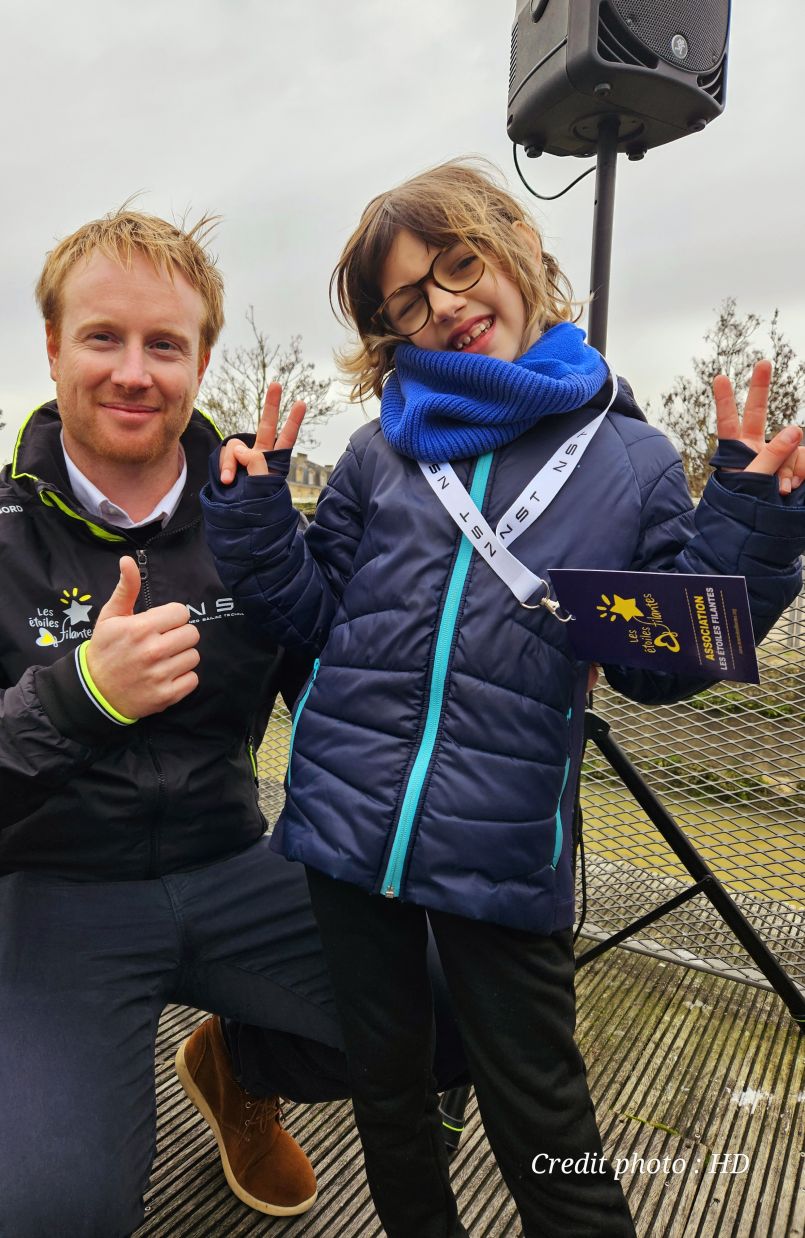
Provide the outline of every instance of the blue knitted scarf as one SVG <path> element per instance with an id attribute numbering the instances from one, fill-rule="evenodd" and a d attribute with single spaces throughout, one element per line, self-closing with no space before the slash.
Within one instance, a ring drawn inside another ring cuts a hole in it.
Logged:
<path id="1" fill-rule="evenodd" d="M 547 330 L 529 350 L 512 363 L 480 354 L 424 350 L 409 344 L 400 345 L 395 352 L 395 367 L 383 389 L 380 414 L 381 428 L 386 440 L 397 451 L 418 461 L 435 463 L 479 455 L 509 443 L 534 426 L 544 416 L 581 408 L 601 389 L 609 373 L 603 357 L 586 342 L 583 330 L 565 321 Z"/>

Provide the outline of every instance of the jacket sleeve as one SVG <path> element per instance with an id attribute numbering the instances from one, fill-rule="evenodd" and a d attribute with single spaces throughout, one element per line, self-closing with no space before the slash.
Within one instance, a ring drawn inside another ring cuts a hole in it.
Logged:
<path id="1" fill-rule="evenodd" d="M 290 450 L 266 452 L 270 474 L 251 477 L 240 467 L 231 486 L 222 486 L 219 479 L 218 450 L 210 460 L 210 479 L 200 495 L 207 536 L 219 575 L 253 621 L 286 648 L 305 644 L 319 651 L 325 643 L 338 604 L 352 573 L 354 557 L 363 529 L 359 491 L 361 466 L 352 442 L 336 466 L 318 502 L 315 519 L 303 530 L 286 481 L 290 460 Z"/>
<path id="2" fill-rule="evenodd" d="M 72 651 L 49 667 L 33 666 L 26 670 L 19 681 L 0 690 L 0 831 L 22 819 L 39 807 L 58 789 L 93 762 L 111 744 L 120 743 L 128 728 L 110 718 L 95 701 L 84 680 L 75 655 Z"/>
<path id="3" fill-rule="evenodd" d="M 665 467 L 641 487 L 641 521 L 631 570 L 745 576 L 756 644 L 760 642 L 803 587 L 800 555 L 805 547 L 805 485 L 788 496 L 780 496 L 776 477 L 727 469 L 742 470 L 754 454 L 740 442 L 723 441 L 711 462 L 718 470 L 710 479 L 694 512 L 680 458 L 666 439 L 659 455 Z M 650 704 L 667 703 L 687 697 L 713 684 L 711 680 L 646 671 L 607 664 L 603 670 L 611 686 L 631 699 Z M 654 453 L 657 449 L 656 439 L 651 440 Z"/>

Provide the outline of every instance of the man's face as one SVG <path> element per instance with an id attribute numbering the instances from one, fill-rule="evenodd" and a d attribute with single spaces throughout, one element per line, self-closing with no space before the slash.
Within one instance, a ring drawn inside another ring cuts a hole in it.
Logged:
<path id="1" fill-rule="evenodd" d="M 165 459 L 175 448 L 187 423 L 210 353 L 201 354 L 200 337 L 204 308 L 201 296 L 178 271 L 172 278 L 158 271 L 145 256 L 136 253 L 128 271 L 97 250 L 68 273 L 62 289 L 62 317 L 58 332 L 49 321 L 46 330 L 51 375 L 54 379 L 68 454 L 88 476 L 112 465 L 148 465 Z"/>

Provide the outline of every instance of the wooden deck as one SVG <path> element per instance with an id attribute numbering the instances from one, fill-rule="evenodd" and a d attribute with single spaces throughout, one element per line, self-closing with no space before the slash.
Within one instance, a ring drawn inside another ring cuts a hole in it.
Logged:
<path id="1" fill-rule="evenodd" d="M 579 1036 L 608 1156 L 630 1162 L 622 1178 L 641 1238 L 803 1238 L 805 1230 L 805 1043 L 775 994 L 619 950 L 582 969 L 578 977 Z M 220 1238 L 251 1234 L 368 1238 L 382 1234 L 369 1199 L 349 1103 L 289 1107 L 287 1125 L 309 1153 L 319 1179 L 319 1199 L 310 1213 L 289 1221 L 267 1219 L 242 1205 L 226 1188 L 212 1134 L 185 1097 L 173 1073 L 174 1049 L 199 1019 L 197 1012 L 173 1007 L 164 1013 L 158 1041 L 156 1082 L 159 1112 L 159 1149 L 147 1201 L 147 1219 L 135 1238 Z M 473 1101 L 468 1112 L 469 1122 L 452 1172 L 463 1219 L 473 1238 L 519 1234 L 518 1222 L 483 1135 Z"/>

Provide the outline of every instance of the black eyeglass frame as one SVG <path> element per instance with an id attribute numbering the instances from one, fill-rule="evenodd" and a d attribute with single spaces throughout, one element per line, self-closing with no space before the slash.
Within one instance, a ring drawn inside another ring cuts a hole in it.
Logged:
<path id="1" fill-rule="evenodd" d="M 462 241 L 457 241 L 441 250 L 435 255 L 427 273 L 419 280 L 396 289 L 386 298 L 372 316 L 372 320 L 381 323 L 392 334 L 402 339 L 409 339 L 426 327 L 433 314 L 431 303 L 424 285 L 431 280 L 443 291 L 458 293 L 469 291 L 479 283 L 485 272 L 485 260 Z M 465 249 L 481 262 L 480 273 L 470 283 L 461 287 L 450 287 L 442 283 L 435 275 L 435 266 L 443 256 L 459 246 Z M 385 317 L 385 308 L 391 300 L 406 289 L 415 290 L 423 299 L 427 308 L 427 312 L 424 322 L 412 332 L 404 333 L 396 329 Z"/>

